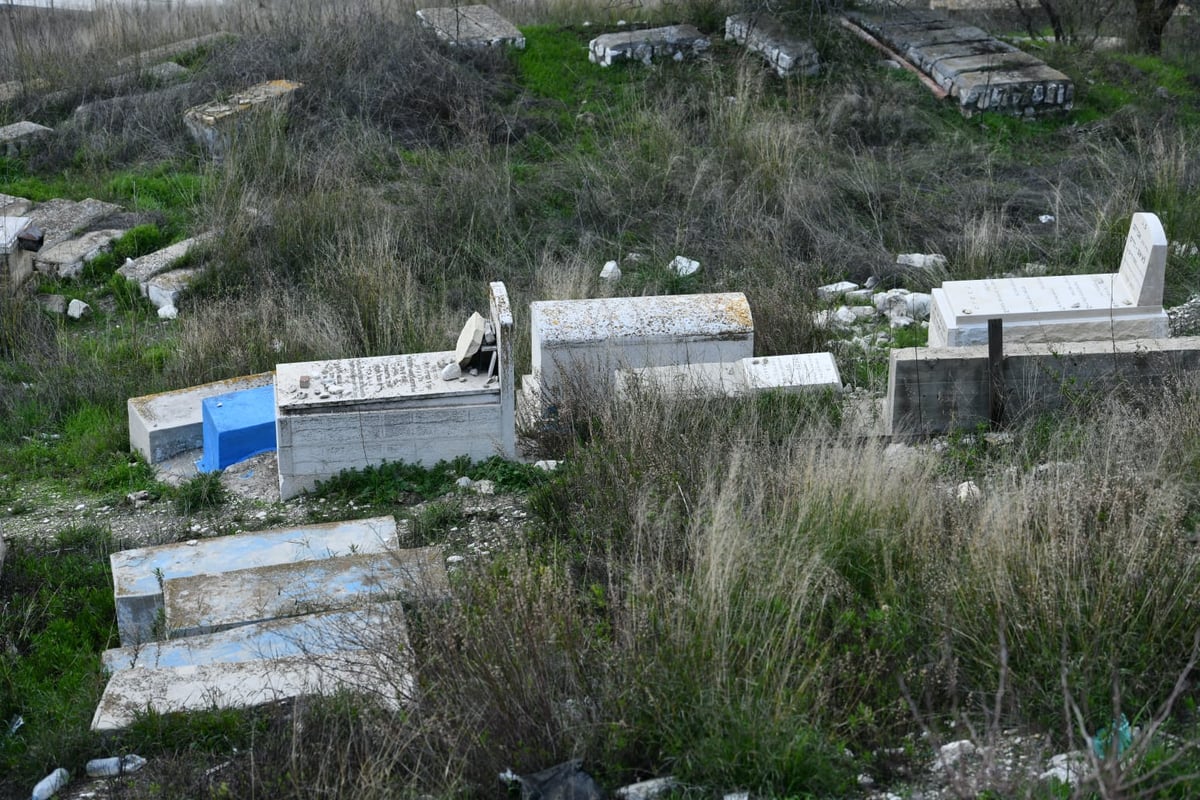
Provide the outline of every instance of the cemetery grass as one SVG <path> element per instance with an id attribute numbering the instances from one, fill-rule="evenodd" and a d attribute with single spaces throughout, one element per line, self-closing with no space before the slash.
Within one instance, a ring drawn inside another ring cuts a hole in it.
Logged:
<path id="1" fill-rule="evenodd" d="M 1195 387 L 1182 386 L 1151 402 L 1086 397 L 1063 418 L 1035 420 L 995 443 L 971 430 L 902 461 L 846 430 L 839 410 L 780 399 L 680 407 L 652 399 L 634 415 L 594 403 L 555 442 L 567 465 L 550 477 L 500 463 L 419 470 L 396 464 L 329 482 L 323 496 L 395 514 L 432 497 L 414 527 L 433 544 L 464 512 L 448 484 L 463 473 L 526 495 L 535 519 L 524 542 L 459 572 L 448 605 L 408 609 L 423 702 L 398 717 L 344 697 L 182 719 L 149 717 L 127 735 L 103 742 L 84 733 L 101 684 L 97 656 L 112 636 L 106 530 L 92 526 L 10 558 L 0 582 L 6 634 L 0 713 L 27 718 L 19 737 L 2 737 L 7 790 L 24 791 L 49 769 L 124 749 L 152 758 L 147 777 L 111 787 L 127 797 L 495 795 L 501 769 L 531 772 L 578 754 L 605 786 L 673 772 L 698 794 L 741 789 L 772 797 L 853 794 L 859 772 L 889 784 L 963 729 L 984 745 L 1013 725 L 1046 736 L 1047 753 L 1067 749 L 1123 713 L 1142 728 L 1162 714 L 1165 734 L 1196 742 L 1195 690 L 1173 691 L 1193 657 L 1200 436 L 1194 422 Z M 126 448 L 125 398 L 311 359 L 444 349 L 491 279 L 505 280 L 518 310 L 534 299 L 692 291 L 746 291 L 753 307 L 760 354 L 839 348 L 857 387 L 878 391 L 886 374 L 810 320 L 818 284 L 873 275 L 920 290 L 946 279 L 997 275 L 1036 260 L 1064 273 L 1112 271 L 1132 210 L 1159 212 L 1173 241 L 1200 242 L 1196 58 L 1177 48 L 1166 60 L 1055 49 L 1046 58 L 1078 79 L 1080 102 L 1071 117 L 1039 123 L 960 117 L 833 29 L 816 31 L 828 69 L 819 79 L 783 81 L 719 43 L 711 63 L 600 71 L 580 51 L 591 34 L 571 9 L 517 8 L 531 45 L 524 53 L 457 55 L 429 43 L 385 3 L 345 4 L 332 12 L 302 3 L 285 19 L 234 4 L 219 26 L 242 34 L 184 59 L 196 85 L 179 99 L 63 132 L 43 155 L 0 163 L 0 193 L 111 199 L 161 217 L 120 247 L 132 253 L 212 227 L 222 240 L 200 257 L 214 269 L 169 325 L 111 276 L 119 257 L 95 263 L 79 282 L 41 287 L 82 294 L 98 312 L 80 325 L 50 320 L 30 302 L 0 299 L 0 506 L 30 515 L 47 489 L 116 499 L 137 488 L 203 513 L 220 500 L 199 483 L 172 496 Z M 287 120 L 266 120 L 222 166 L 200 161 L 177 119 L 183 106 L 261 80 L 265 66 L 308 87 Z M 86 71 L 42 63 L 31 39 L 20 75 L 48 75 L 70 98 L 51 108 L 28 96 L 0 114 L 61 122 L 89 91 L 73 74 L 100 77 L 114 54 L 166 41 L 168 32 L 113 18 Z M 1181 797 L 1194 792 L 1195 756 L 1163 734 L 1103 788 L 1147 795 L 1172 776 Z M 1168 306 L 1196 291 L 1200 257 L 1171 252 Z M 897 273 L 895 252 L 944 252 L 950 274 Z M 700 259 L 704 271 L 684 282 L 664 266 L 677 253 Z M 620 287 L 603 286 L 595 274 L 610 257 L 624 262 Z M 1049 791 L 1017 778 L 989 787 L 1001 796 Z M 969 477 L 984 489 L 980 502 L 958 503 L 952 489 Z M 44 589 L 26 597 L 17 589 L 45 569 Z M 711 7 L 654 12 L 711 18 Z"/>

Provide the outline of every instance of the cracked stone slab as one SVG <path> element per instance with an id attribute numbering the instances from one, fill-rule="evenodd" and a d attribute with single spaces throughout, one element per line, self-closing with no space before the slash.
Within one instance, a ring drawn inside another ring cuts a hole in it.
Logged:
<path id="1" fill-rule="evenodd" d="M 466 6 L 419 9 L 416 13 L 422 24 L 432 29 L 439 38 L 453 45 L 471 47 L 481 47 L 510 45 L 522 50 L 525 46 L 525 38 L 516 26 L 487 5 L 470 5 Z"/>
<path id="2" fill-rule="evenodd" d="M 34 224 L 43 230 L 45 237 L 44 250 L 74 237 L 76 231 L 87 229 L 107 217 L 122 211 L 120 206 L 90 198 L 80 201 L 74 201 L 63 199 L 55 199 L 38 204 L 26 214 Z"/>
<path id="3" fill-rule="evenodd" d="M 45 274 L 66 279 L 78 277 L 82 272 L 86 264 L 102 254 L 112 250 L 113 243 L 128 231 L 121 229 L 104 229 L 85 233 L 76 238 L 69 239 L 49 248 L 44 248 L 33 256 L 34 270 Z"/>
<path id="4" fill-rule="evenodd" d="M 128 262 L 116 271 L 131 282 L 138 284 L 145 297 L 148 291 L 145 287 L 152 278 L 171 269 L 173 265 L 182 259 L 195 247 L 211 240 L 216 235 L 211 232 L 205 232 Z"/>
<path id="5" fill-rule="evenodd" d="M 142 293 L 157 310 L 168 306 L 177 307 L 179 299 L 186 290 L 203 274 L 204 270 L 197 268 L 182 268 L 160 273 L 141 285 Z"/>

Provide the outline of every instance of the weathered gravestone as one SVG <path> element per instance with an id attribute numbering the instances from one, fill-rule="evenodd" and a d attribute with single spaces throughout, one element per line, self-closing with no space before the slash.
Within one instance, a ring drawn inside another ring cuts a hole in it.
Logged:
<path id="1" fill-rule="evenodd" d="M 422 24 L 432 29 L 439 38 L 455 46 L 478 47 L 510 45 L 522 50 L 525 46 L 525 38 L 515 26 L 493 9 L 485 5 L 462 6 L 419 9 L 416 13 Z"/>
<path id="2" fill-rule="evenodd" d="M 246 125 L 249 119 L 265 111 L 284 111 L 292 93 L 303 87 L 301 83 L 287 80 L 271 80 L 252 86 L 222 101 L 215 101 L 187 109 L 184 113 L 185 125 L 199 143 L 207 149 L 214 159 L 221 159 L 228 151 L 238 131 Z"/>
<path id="3" fill-rule="evenodd" d="M 532 375 L 523 377 L 523 391 L 532 416 L 541 416 L 544 410 L 584 393 L 605 398 L 612 393 L 614 370 L 730 362 L 753 356 L 753 318 L 743 293 L 710 294 L 531 302 Z"/>
<path id="4" fill-rule="evenodd" d="M 744 46 L 751 52 L 759 53 L 775 70 L 781 78 L 796 74 L 809 76 L 816 75 L 820 70 L 818 53 L 810 42 L 785 30 L 781 24 L 767 14 L 739 14 L 726 18 L 724 37 Z"/>
<path id="5" fill-rule="evenodd" d="M 1133 216 L 1119 272 L 1111 274 L 1097 274 L 947 282 L 932 291 L 933 305 L 929 329 L 929 347 L 950 347 L 986 344 L 988 319 L 1002 319 L 1004 342 L 1057 342 L 1166 337 L 1169 323 L 1162 305 L 1167 242 L 1160 220 L 1153 213 L 1138 213 Z"/>
<path id="6" fill-rule="evenodd" d="M 617 370 L 615 378 L 618 395 L 626 399 L 636 399 L 640 392 L 651 392 L 674 398 L 735 397 L 769 391 L 792 393 L 827 390 L 840 392 L 843 386 L 833 353 L 818 353 L 752 357 L 724 363 L 704 363 Z"/>
<path id="7" fill-rule="evenodd" d="M 5 156 L 11 158 L 18 156 L 36 142 L 52 133 L 53 129 L 27 120 L 0 127 L 0 156 Z"/>
<path id="8" fill-rule="evenodd" d="M 496 455 L 515 456 L 511 343 L 512 317 L 503 283 L 490 284 L 493 343 L 483 348 L 492 348 L 490 365 L 448 381 L 441 376 L 446 365 L 460 362 L 456 351 L 423 353 L 278 365 L 276 375 L 276 434 L 281 498 L 288 499 L 347 469 L 360 469 L 393 460 L 428 465 L 462 456 L 477 460 Z"/>

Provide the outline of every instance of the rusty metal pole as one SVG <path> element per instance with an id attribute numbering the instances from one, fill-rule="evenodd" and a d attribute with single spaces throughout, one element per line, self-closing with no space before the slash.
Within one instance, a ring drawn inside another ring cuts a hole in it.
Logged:
<path id="1" fill-rule="evenodd" d="M 1002 319 L 988 319 L 988 363 L 989 385 L 989 418 L 990 428 L 995 429 L 999 427 L 1003 419 L 1004 407 L 1004 381 L 1002 369 L 1004 360 L 1003 349 L 1003 336 Z"/>

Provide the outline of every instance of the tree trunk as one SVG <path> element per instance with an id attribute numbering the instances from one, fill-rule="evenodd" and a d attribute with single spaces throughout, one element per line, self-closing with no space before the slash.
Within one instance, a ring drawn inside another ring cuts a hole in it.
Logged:
<path id="1" fill-rule="evenodd" d="M 1052 0 L 1038 0 L 1039 4 L 1042 8 L 1048 17 L 1054 33 L 1056 42 L 1061 44 L 1066 42 L 1067 36 L 1062 19 L 1054 5 Z M 1140 3 L 1146 0 L 1136 0 Z M 1176 4 L 1180 0 L 1175 0 Z"/>
<path id="2" fill-rule="evenodd" d="M 1136 26 L 1136 35 L 1138 48 L 1153 55 L 1161 52 L 1163 35 L 1167 24 L 1181 0 L 1135 0 Z"/>

